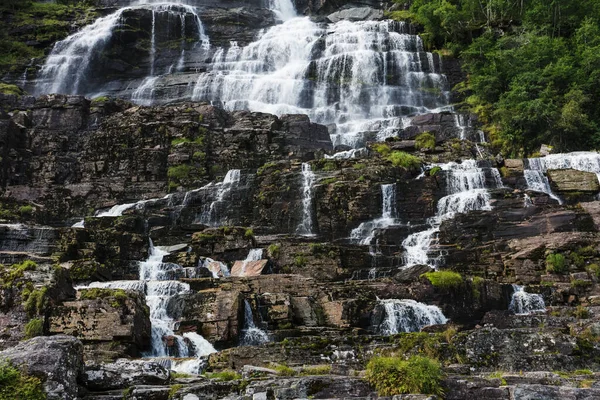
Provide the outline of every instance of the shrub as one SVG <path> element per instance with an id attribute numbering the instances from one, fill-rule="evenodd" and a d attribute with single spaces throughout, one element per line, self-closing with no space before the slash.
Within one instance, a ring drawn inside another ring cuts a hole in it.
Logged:
<path id="1" fill-rule="evenodd" d="M 18 369 L 5 362 L 0 364 L 0 399 L 5 400 L 43 400 L 47 398 L 43 390 L 41 381 L 35 377 L 31 377 L 21 373 Z"/>
<path id="2" fill-rule="evenodd" d="M 31 291 L 25 290 L 23 292 L 24 308 L 28 315 L 31 317 L 42 314 L 46 301 L 47 286 L 40 289 Z"/>
<path id="3" fill-rule="evenodd" d="M 191 172 L 191 168 L 189 165 L 181 164 L 182 165 L 173 166 L 168 168 L 167 175 L 170 180 L 171 180 L 179 182 L 184 179 L 188 177 Z"/>
<path id="4" fill-rule="evenodd" d="M 274 244 L 269 245 L 268 250 L 269 255 L 273 258 L 278 258 L 280 254 L 281 245 L 273 243 Z"/>
<path id="5" fill-rule="evenodd" d="M 588 319 L 590 316 L 589 310 L 585 307 L 581 305 L 579 305 L 574 312 L 575 317 L 579 319 Z"/>
<path id="6" fill-rule="evenodd" d="M 439 362 L 433 359 L 421 356 L 412 356 L 407 361 L 394 357 L 375 357 L 370 360 L 366 368 L 366 379 L 377 391 L 380 396 L 391 396 L 408 393 L 419 394 L 429 394 L 442 395 L 443 391 L 440 382 L 443 375 Z"/>
<path id="7" fill-rule="evenodd" d="M 34 318 L 27 323 L 25 327 L 25 338 L 29 339 L 35 337 L 43 335 L 43 322 L 42 320 L 38 318 Z"/>
<path id="8" fill-rule="evenodd" d="M 245 231 L 244 236 L 245 238 L 250 239 L 254 237 L 254 233 L 252 228 L 247 228 Z"/>
<path id="9" fill-rule="evenodd" d="M 421 160 L 417 157 L 402 151 L 393 151 L 388 155 L 386 159 L 391 162 L 395 166 L 402 167 L 408 169 L 418 168 L 421 164 Z"/>
<path id="10" fill-rule="evenodd" d="M 597 277 L 600 277 L 600 267 L 599 265 L 594 263 L 595 264 L 590 264 L 587 268 L 589 274 L 594 275 Z"/>
<path id="11" fill-rule="evenodd" d="M 558 253 L 552 253 L 547 255 L 546 260 L 546 268 L 547 272 L 554 273 L 558 273 L 562 274 L 568 272 L 568 266 L 566 265 L 565 258 L 562 254 Z"/>
<path id="12" fill-rule="evenodd" d="M 463 278 L 459 273 L 452 271 L 441 271 L 429 272 L 422 275 L 429 280 L 432 285 L 438 288 L 444 289 L 448 289 L 453 288 L 459 286 L 463 283 Z"/>
<path id="13" fill-rule="evenodd" d="M 426 149 L 433 150 L 435 147 L 436 142 L 435 137 L 432 133 L 428 132 L 424 132 L 415 137 L 415 147 L 418 149 Z"/>

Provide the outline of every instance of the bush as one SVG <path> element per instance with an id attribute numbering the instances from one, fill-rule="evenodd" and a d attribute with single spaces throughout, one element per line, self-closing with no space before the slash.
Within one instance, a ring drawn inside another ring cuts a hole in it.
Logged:
<path id="1" fill-rule="evenodd" d="M 380 396 L 390 396 L 408 393 L 417 394 L 429 394 L 442 395 L 443 391 L 440 382 L 443 375 L 439 362 L 433 359 L 421 356 L 412 356 L 407 361 L 394 357 L 375 357 L 370 360 L 366 368 L 366 379 L 377 391 Z"/>
<path id="2" fill-rule="evenodd" d="M 42 400 L 46 399 L 41 382 L 38 378 L 29 376 L 22 374 L 17 368 L 5 362 L 0 364 L 0 399 L 5 400 Z"/>
<path id="3" fill-rule="evenodd" d="M 447 289 L 454 288 L 461 285 L 464 282 L 462 277 L 459 273 L 452 271 L 446 271 L 441 271 L 429 272 L 422 275 L 429 280 L 432 285 L 438 288 Z"/>
<path id="4" fill-rule="evenodd" d="M 377 143 L 372 146 L 372 147 L 374 151 L 383 156 L 387 156 L 390 154 L 391 150 L 390 146 L 384 143 Z"/>
<path id="5" fill-rule="evenodd" d="M 268 250 L 269 255 L 273 258 L 278 258 L 280 254 L 281 245 L 273 243 L 269 245 Z"/>
<path id="6" fill-rule="evenodd" d="M 38 318 L 34 318 L 27 323 L 25 327 L 25 338 L 28 339 L 39 336 L 43 335 L 43 322 L 42 320 Z"/>
<path id="7" fill-rule="evenodd" d="M 408 169 L 412 169 L 420 167 L 422 161 L 417 157 L 402 151 L 393 151 L 388 155 L 386 159 L 391 162 L 395 166 L 402 167 Z"/>
<path id="8" fill-rule="evenodd" d="M 252 239 L 254 237 L 254 233 L 252 228 L 248 228 L 245 230 L 244 237 L 248 239 Z"/>
<path id="9" fill-rule="evenodd" d="M 557 273 L 562 274 L 568 272 L 568 266 L 566 265 L 565 258 L 562 254 L 558 253 L 552 253 L 547 255 L 546 260 L 546 271 L 552 273 Z"/>
<path id="10" fill-rule="evenodd" d="M 418 149 L 426 149 L 433 150 L 435 147 L 436 142 L 435 137 L 432 133 L 428 132 L 424 132 L 415 137 L 415 147 Z"/>

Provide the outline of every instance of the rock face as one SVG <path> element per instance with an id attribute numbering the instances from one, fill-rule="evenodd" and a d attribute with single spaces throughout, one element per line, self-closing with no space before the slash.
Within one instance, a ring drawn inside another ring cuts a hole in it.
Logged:
<path id="1" fill-rule="evenodd" d="M 49 323 L 49 333 L 54 334 L 67 334 L 77 337 L 83 342 L 90 354 L 98 353 L 95 357 L 102 357 L 105 352 L 107 358 L 114 358 L 116 354 L 139 356 L 141 351 L 148 348 L 150 339 L 150 327 L 149 312 L 142 295 L 134 292 L 126 292 L 121 290 L 101 289 L 88 289 L 80 292 L 80 299 L 76 301 L 68 301 L 53 310 Z"/>
<path id="2" fill-rule="evenodd" d="M 572 170 L 548 170 L 548 176 L 549 180 L 557 192 L 587 192 L 596 193 L 600 189 L 600 185 L 598 182 L 598 178 L 596 174 L 582 171 Z"/>
<path id="3" fill-rule="evenodd" d="M 125 389 L 133 385 L 158 385 L 168 383 L 169 377 L 169 371 L 155 362 L 139 360 L 130 360 L 120 359 L 115 362 L 95 365 L 86 366 L 83 375 L 83 383 L 90 391 L 101 391 L 117 389 Z"/>
<path id="4" fill-rule="evenodd" d="M 42 380 L 48 399 L 53 399 L 75 400 L 79 398 L 78 391 L 78 381 L 81 377 L 83 372 L 83 347 L 80 341 L 71 336 L 59 335 L 50 337 L 38 337 L 20 343 L 16 346 L 0 352 L 0 360 L 8 360 L 31 375 L 38 377 Z"/>

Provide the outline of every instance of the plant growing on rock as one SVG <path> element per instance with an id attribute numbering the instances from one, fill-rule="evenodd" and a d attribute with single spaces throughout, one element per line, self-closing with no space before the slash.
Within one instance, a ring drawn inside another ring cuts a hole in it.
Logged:
<path id="1" fill-rule="evenodd" d="M 375 357 L 370 360 L 366 368 L 366 378 L 369 383 L 374 386 L 380 396 L 391 396 L 408 393 L 415 394 L 428 394 L 443 395 L 443 390 L 440 383 L 443 375 L 439 361 L 427 357 L 419 356 L 413 356 L 406 360 L 395 357 Z"/>
<path id="2" fill-rule="evenodd" d="M 405 152 L 401 151 L 393 151 L 385 158 L 389 161 L 395 166 L 401 167 L 407 169 L 414 169 L 418 168 L 421 164 L 421 159 L 415 156 Z"/>
<path id="3" fill-rule="evenodd" d="M 546 262 L 546 271 L 550 273 L 556 273 L 563 274 L 568 271 L 568 267 L 566 264 L 565 258 L 562 254 L 558 253 L 552 253 L 547 255 L 545 262 Z"/>
<path id="4" fill-rule="evenodd" d="M 445 289 L 451 289 L 460 286 L 463 282 L 463 277 L 458 273 L 453 271 L 449 271 L 440 271 L 428 272 L 422 275 L 421 275 L 429 280 L 432 285 L 438 288 Z"/>
<path id="5" fill-rule="evenodd" d="M 436 142 L 435 137 L 431 132 L 424 132 L 415 137 L 415 147 L 418 149 L 422 149 L 433 150 L 435 147 Z"/>
<path id="6" fill-rule="evenodd" d="M 42 320 L 38 318 L 34 318 L 27 323 L 25 327 L 25 338 L 28 339 L 39 336 L 43 335 L 43 322 Z"/>
<path id="7" fill-rule="evenodd" d="M 6 362 L 0 363 L 0 399 L 5 400 L 42 400 L 46 399 L 46 395 L 43 390 L 42 383 L 38 378 L 25 375 L 20 370 Z"/>

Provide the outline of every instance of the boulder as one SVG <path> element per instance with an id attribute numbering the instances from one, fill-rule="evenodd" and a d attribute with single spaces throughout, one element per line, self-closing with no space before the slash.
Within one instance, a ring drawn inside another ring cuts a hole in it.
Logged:
<path id="1" fill-rule="evenodd" d="M 383 19 L 384 15 L 383 10 L 375 9 L 368 7 L 357 7 L 355 8 L 348 8 L 337 11 L 328 15 L 327 18 L 330 22 L 334 23 L 338 22 L 342 20 L 354 21 L 373 20 L 378 20 Z"/>
<path id="2" fill-rule="evenodd" d="M 148 308 L 145 303 L 143 294 L 129 291 L 106 289 L 88 289 L 83 299 L 64 302 L 61 306 L 53 308 L 49 323 L 51 334 L 67 334 L 77 337 L 85 343 L 93 343 L 97 344 L 119 342 L 125 344 L 128 348 L 127 353 L 132 356 L 139 355 L 141 351 L 149 346 L 151 333 L 151 327 Z"/>
<path id="3" fill-rule="evenodd" d="M 256 261 L 236 261 L 231 269 L 231 276 L 238 277 L 258 276 L 261 275 L 269 260 L 258 260 Z"/>
<path id="4" fill-rule="evenodd" d="M 49 400 L 73 400 L 78 399 L 78 386 L 77 381 L 83 374 L 83 344 L 73 336 L 61 335 L 47 337 L 37 337 L 20 343 L 16 346 L 0 352 L 0 360 L 7 360 L 30 375 L 38 377 L 42 380 L 44 388 Z"/>
<path id="5" fill-rule="evenodd" d="M 167 384 L 170 376 L 168 370 L 156 362 L 143 360 L 134 360 L 120 359 L 113 363 L 95 364 L 86 367 L 83 376 L 83 383 L 90 391 L 101 391 L 127 388 L 133 385 L 146 385 Z"/>
<path id="6" fill-rule="evenodd" d="M 568 169 L 563 170 L 547 170 L 548 177 L 555 191 L 560 192 L 590 192 L 595 193 L 600 190 L 600 186 L 597 175 L 593 173 Z"/>

